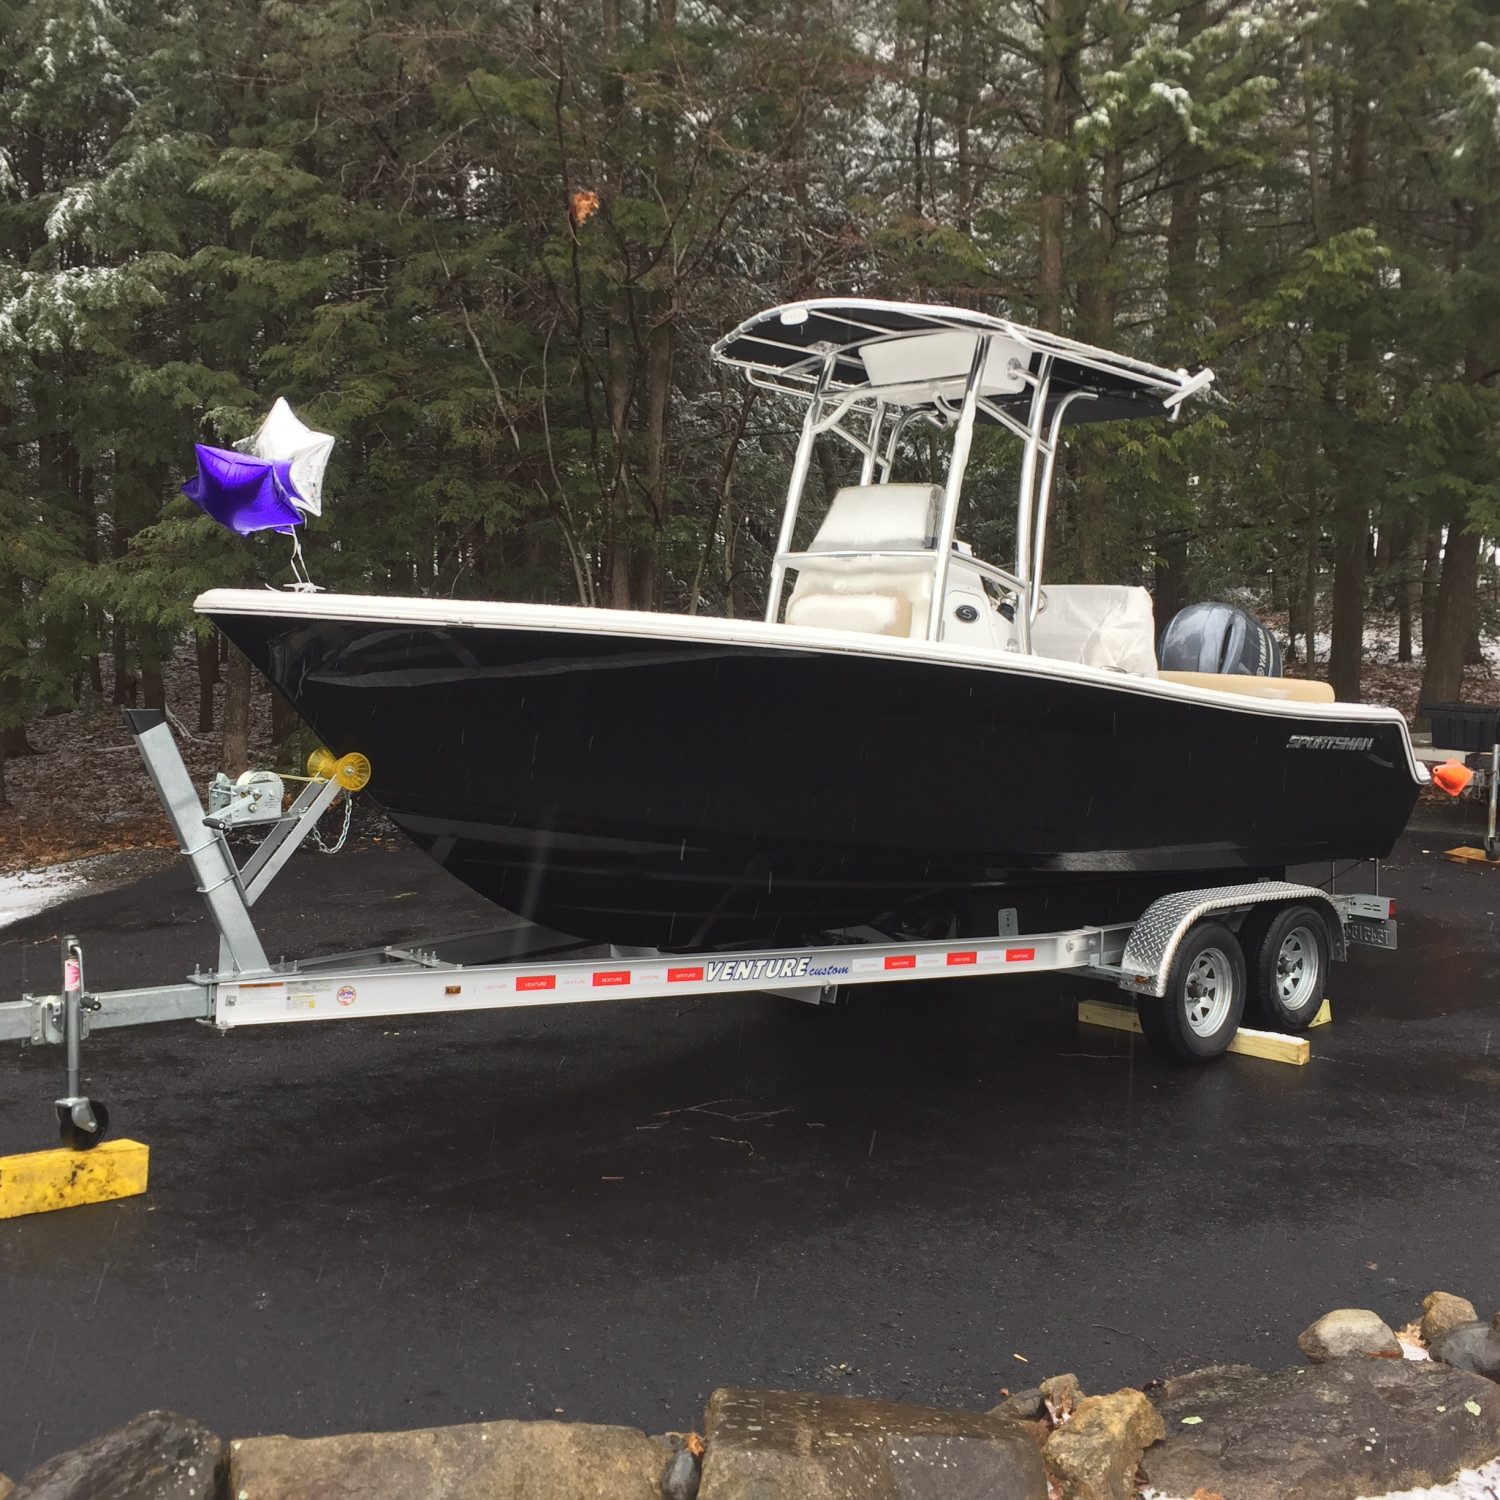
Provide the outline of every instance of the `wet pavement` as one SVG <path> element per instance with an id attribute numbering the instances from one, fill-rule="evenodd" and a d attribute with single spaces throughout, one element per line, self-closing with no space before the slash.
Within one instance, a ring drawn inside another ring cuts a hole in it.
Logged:
<path id="1" fill-rule="evenodd" d="M 1189 1073 L 1158 1064 L 1130 1035 L 1078 1027 L 1071 1000 L 1109 993 L 1078 979 L 888 987 L 830 1009 L 758 995 L 218 1032 L 192 1022 L 98 1034 L 87 1043 L 86 1072 L 121 1133 L 151 1144 L 153 1188 L 144 1198 L 0 1224 L 0 1470 L 13 1474 L 148 1407 L 173 1407 L 229 1435 L 417 1426 L 507 1415 L 627 1423 L 655 1431 L 693 1426 L 716 1384 L 802 1387 L 978 1408 L 1044 1375 L 1071 1369 L 1093 1390 L 1218 1362 L 1296 1363 L 1299 1330 L 1331 1306 L 1368 1306 L 1399 1323 L 1434 1286 L 1469 1296 L 1486 1315 L 1500 1303 L 1500 873 L 1441 863 L 1441 833 L 1407 834 L 1381 880 L 1399 902 L 1400 951 L 1356 950 L 1330 982 L 1334 1025 L 1313 1032 L 1313 1062 L 1303 1070 L 1237 1056 Z M 387 842 L 328 858 L 300 854 L 256 912 L 271 952 L 331 951 L 481 926 L 490 910 L 410 850 Z M 86 895 L 0 931 L 0 994 L 56 989 L 56 934 L 79 932 L 97 989 L 174 978 L 213 952 L 187 873 L 173 866 L 118 890 Z M 0 1153 L 53 1145 L 59 1049 L 0 1045 Z"/>

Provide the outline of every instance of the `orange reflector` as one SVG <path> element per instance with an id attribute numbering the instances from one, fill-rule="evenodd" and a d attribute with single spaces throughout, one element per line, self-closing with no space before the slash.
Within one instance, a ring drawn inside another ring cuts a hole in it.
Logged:
<path id="1" fill-rule="evenodd" d="M 1452 759 L 1436 767 L 1432 772 L 1433 783 L 1450 796 L 1458 796 L 1469 784 L 1473 778 L 1473 772 L 1461 763 Z"/>

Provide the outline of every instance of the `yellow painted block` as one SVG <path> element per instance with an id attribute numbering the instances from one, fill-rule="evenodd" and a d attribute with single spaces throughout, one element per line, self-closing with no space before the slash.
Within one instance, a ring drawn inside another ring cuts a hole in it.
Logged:
<path id="1" fill-rule="evenodd" d="M 1488 859 L 1483 848 L 1467 847 L 1459 847 L 1444 852 L 1442 858 L 1451 862 L 1495 868 L 1500 868 L 1500 861 L 1492 861 Z"/>
<path id="2" fill-rule="evenodd" d="M 1310 1059 L 1310 1046 L 1306 1038 L 1245 1028 L 1240 1028 L 1230 1042 L 1228 1051 L 1296 1065 L 1305 1065 Z M 1101 1002 L 1084 1000 L 1078 1002 L 1078 1019 L 1080 1023 L 1099 1025 L 1140 1034 L 1141 1029 L 1138 1016 L 1133 1008 Z"/>
<path id="3" fill-rule="evenodd" d="M 1309 1028 L 1324 1025 L 1331 1023 L 1331 1010 L 1329 1002 L 1325 997 L 1316 1016 L 1309 1024 Z"/>
<path id="4" fill-rule="evenodd" d="M 131 1139 L 107 1140 L 85 1153 L 59 1149 L 0 1157 L 0 1219 L 119 1199 L 144 1193 L 148 1186 L 149 1146 Z"/>

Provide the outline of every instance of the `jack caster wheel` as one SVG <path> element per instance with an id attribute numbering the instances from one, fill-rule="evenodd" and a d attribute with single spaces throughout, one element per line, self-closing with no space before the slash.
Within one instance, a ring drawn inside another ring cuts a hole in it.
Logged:
<path id="1" fill-rule="evenodd" d="M 97 1128 L 92 1131 L 83 1128 L 74 1121 L 71 1110 L 67 1105 L 57 1104 L 56 1111 L 60 1128 L 61 1143 L 66 1150 L 86 1151 L 100 1143 L 108 1133 L 109 1115 L 106 1106 L 98 1100 L 88 1100 Z"/>
<path id="2" fill-rule="evenodd" d="M 1185 936 L 1174 959 L 1162 997 L 1137 996 L 1137 1008 L 1143 1034 L 1154 1052 L 1171 1061 L 1191 1065 L 1206 1063 L 1225 1053 L 1239 1026 L 1245 1003 L 1246 974 L 1244 957 L 1236 935 L 1220 922 L 1208 920 L 1197 923 Z"/>
<path id="3" fill-rule="evenodd" d="M 1247 1013 L 1257 1025 L 1273 1031 L 1298 1032 L 1309 1027 L 1321 1008 L 1330 960 L 1330 944 L 1325 920 L 1316 909 L 1303 903 L 1275 909 L 1252 927 L 1248 921 L 1242 933 L 1248 971 Z"/>

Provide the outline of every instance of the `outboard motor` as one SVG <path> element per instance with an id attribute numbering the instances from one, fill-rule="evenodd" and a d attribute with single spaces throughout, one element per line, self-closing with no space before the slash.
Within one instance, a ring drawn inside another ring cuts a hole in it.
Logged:
<path id="1" fill-rule="evenodd" d="M 1163 631 L 1158 647 L 1159 670 L 1276 677 L 1283 675 L 1280 645 L 1272 633 L 1242 609 L 1222 603 L 1197 603 L 1178 612 Z"/>

